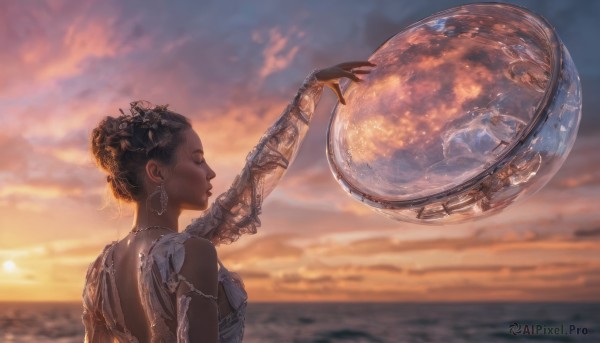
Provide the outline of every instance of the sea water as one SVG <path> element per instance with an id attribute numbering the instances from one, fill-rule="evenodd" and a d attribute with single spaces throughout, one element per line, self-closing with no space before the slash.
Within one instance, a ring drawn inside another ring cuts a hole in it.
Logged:
<path id="1" fill-rule="evenodd" d="M 275 342 L 317 343 L 354 342 L 472 342 L 490 343 L 515 342 L 600 342 L 600 303 L 585 304 L 581 303 L 248 303 L 244 343 Z M 81 321 L 81 303 L 0 303 L 0 342 L 60 342 L 65 343 L 82 342 L 84 333 Z"/>

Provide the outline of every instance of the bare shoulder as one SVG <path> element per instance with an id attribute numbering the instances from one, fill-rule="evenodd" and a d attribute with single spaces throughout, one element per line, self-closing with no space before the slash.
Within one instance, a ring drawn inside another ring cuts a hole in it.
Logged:
<path id="1" fill-rule="evenodd" d="M 186 259 L 189 258 L 195 260 L 199 260 L 217 263 L 217 252 L 215 247 L 213 243 L 208 240 L 204 238 L 191 236 L 185 240 L 184 244 Z"/>
<path id="2" fill-rule="evenodd" d="M 215 246 L 209 241 L 203 238 L 191 236 L 183 242 L 185 257 L 180 273 L 181 282 L 177 290 L 178 308 L 178 318 L 180 313 L 185 313 L 184 320 L 178 322 L 178 337 L 187 335 L 190 342 L 216 342 L 218 338 L 218 262 Z"/>
<path id="3" fill-rule="evenodd" d="M 198 237 L 189 237 L 183 244 L 185 251 L 185 258 L 180 273 L 188 280 L 194 284 L 204 284 L 209 287 L 208 292 L 213 294 L 213 289 L 209 286 L 214 282 L 215 286 L 214 290 L 216 294 L 218 264 L 216 247 L 209 240 Z"/>

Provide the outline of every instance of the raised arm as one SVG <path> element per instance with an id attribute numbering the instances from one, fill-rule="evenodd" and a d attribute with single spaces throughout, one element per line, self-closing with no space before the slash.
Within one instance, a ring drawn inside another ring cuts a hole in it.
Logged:
<path id="1" fill-rule="evenodd" d="M 219 195 L 205 214 L 195 219 L 184 229 L 190 234 L 208 239 L 216 245 L 235 242 L 243 234 L 255 234 L 260 224 L 259 217 L 263 200 L 275 187 L 295 158 L 308 129 L 316 105 L 319 101 L 324 85 L 330 87 L 337 95 L 341 103 L 345 104 L 338 83 L 339 78 L 346 77 L 356 81 L 361 81 L 355 74 L 365 74 L 369 71 L 352 69 L 373 65 L 368 62 L 346 62 L 327 69 L 310 72 L 292 101 L 276 121 L 261 138 L 259 142 L 246 157 L 246 163 L 242 171 L 234 180 L 229 190 Z"/>

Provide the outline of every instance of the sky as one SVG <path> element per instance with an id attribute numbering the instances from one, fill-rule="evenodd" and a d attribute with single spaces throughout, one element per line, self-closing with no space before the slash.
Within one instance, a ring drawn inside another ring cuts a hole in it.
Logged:
<path id="1" fill-rule="evenodd" d="M 127 108 L 130 101 L 141 99 L 164 105 L 189 117 L 202 140 L 206 158 L 215 172 L 213 198 L 227 189 L 244 164 L 244 158 L 293 97 L 305 76 L 312 70 L 345 61 L 366 59 L 384 40 L 418 19 L 467 1 L 147 1 L 64 1 L 2 1 L 0 12 L 0 124 L 0 301 L 79 301 L 87 267 L 107 243 L 125 237 L 132 224 L 132 209 L 111 199 L 104 176 L 92 161 L 87 138 L 102 118 Z M 578 68 L 583 88 L 583 114 L 577 142 L 561 170 L 539 193 L 493 217 L 459 225 L 425 226 L 386 219 L 347 195 L 333 178 L 325 156 L 325 133 L 336 97 L 326 88 L 300 153 L 276 189 L 264 202 L 259 231 L 216 249 L 225 266 L 243 276 L 250 302 L 275 301 L 600 301 L 600 137 L 596 133 L 600 127 L 600 75 L 597 19 L 600 15 L 600 1 L 517 1 L 547 18 L 555 27 Z M 179 227 L 184 227 L 202 212 L 183 212 Z"/>

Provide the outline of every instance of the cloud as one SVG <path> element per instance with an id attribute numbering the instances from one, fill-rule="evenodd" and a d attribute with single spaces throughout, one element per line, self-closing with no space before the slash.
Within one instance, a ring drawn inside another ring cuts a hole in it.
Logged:
<path id="1" fill-rule="evenodd" d="M 337 209 L 338 203 L 345 204 L 343 199 L 330 198 L 326 196 L 317 195 L 310 201 L 304 202 L 295 200 L 293 194 L 285 193 L 273 193 L 270 200 L 266 201 L 263 207 L 263 232 L 269 231 L 271 227 L 277 232 L 282 232 L 300 235 L 304 237 L 317 239 L 323 235 L 336 234 L 347 232 L 371 232 L 375 235 L 382 230 L 393 230 L 394 228 L 405 227 L 403 223 L 398 223 L 376 215 L 366 216 L 357 214 L 352 211 L 342 211 Z M 351 198 L 345 201 L 353 201 Z"/>
<path id="2" fill-rule="evenodd" d="M 342 275 L 351 274 L 359 274 L 363 273 L 368 274 L 377 274 L 377 273 L 398 275 L 403 272 L 403 268 L 395 265 L 382 263 L 370 264 L 363 264 L 351 263 L 331 265 L 320 262 L 318 263 L 309 264 L 301 268 L 303 271 L 308 272 Z"/>
<path id="3" fill-rule="evenodd" d="M 535 301 L 543 301 L 547 299 L 553 299 L 553 301 L 581 301 L 587 299 L 592 301 L 597 300 L 600 288 L 598 282 L 598 270 L 581 274 L 577 278 L 573 279 L 560 278 L 556 281 L 546 279 L 542 279 L 538 282 L 517 282 L 513 279 L 507 279 L 503 284 L 486 284 L 473 280 L 466 281 L 455 285 L 445 285 L 428 288 L 427 298 L 434 300 L 438 300 L 451 301 L 459 299 L 468 300 L 479 300 L 479 295 L 484 294 L 488 301 L 492 300 Z"/>
<path id="4" fill-rule="evenodd" d="M 10 294 L 18 299 L 43 300 L 72 300 L 79 297 L 88 266 L 102 250 L 106 241 L 105 237 L 92 236 L 84 239 L 71 239 L 59 240 L 38 244 L 32 244 L 11 249 L 0 249 L 0 262 L 10 258 L 17 266 L 17 270 L 9 275 L 2 275 L 4 271 L 0 271 L 0 277 L 6 282 L 0 282 L 0 293 L 5 294 Z M 15 285 L 21 285 L 22 289 L 11 293 L 5 293 Z M 37 288 L 43 288 L 47 293 Z M 25 295 L 29 292 L 29 296 Z"/>
<path id="5" fill-rule="evenodd" d="M 267 272 L 259 271 L 246 270 L 238 272 L 242 278 L 242 279 L 246 280 L 255 279 L 269 279 L 271 275 Z"/>
<path id="6" fill-rule="evenodd" d="M 287 241 L 295 236 L 290 234 L 272 234 L 267 236 L 262 236 L 260 240 L 253 241 L 240 248 L 232 248 L 222 253 L 222 260 L 232 263 L 249 264 L 258 260 L 266 260 L 273 261 L 279 259 L 286 259 L 290 260 L 300 258 L 303 254 L 302 249 L 291 244 Z"/>
<path id="7" fill-rule="evenodd" d="M 264 64 L 258 74 L 261 79 L 265 78 L 269 75 L 284 69 L 288 67 L 293 60 L 299 50 L 299 46 L 288 47 L 289 37 L 296 35 L 301 38 L 304 35 L 302 31 L 298 32 L 297 28 L 292 27 L 286 35 L 282 35 L 279 28 L 276 27 L 269 30 L 268 35 L 268 41 L 266 42 L 266 46 L 263 52 L 264 60 Z M 263 42 L 260 32 L 254 32 L 252 38 L 259 43 Z"/>
<path id="8" fill-rule="evenodd" d="M 294 273 L 290 274 L 283 274 L 276 282 L 296 284 L 304 283 L 311 284 L 329 284 L 334 283 L 334 278 L 329 275 L 322 275 L 314 277 L 306 277 L 299 275 L 301 274 Z"/>
<path id="9" fill-rule="evenodd" d="M 478 266 L 443 266 L 420 269 L 413 269 L 408 271 L 409 274 L 419 275 L 438 274 L 455 273 L 459 273 L 462 275 L 470 273 L 491 273 L 506 272 L 510 273 L 531 271 L 535 269 L 535 266 L 516 266 L 494 265 L 482 265 Z"/>
<path id="10" fill-rule="evenodd" d="M 600 236 L 600 228 L 594 228 L 590 229 L 579 229 L 574 231 L 574 236 L 578 238 L 584 238 Z"/>
<path id="11" fill-rule="evenodd" d="M 2 162 L 0 165 L 0 172 L 11 177 L 13 173 L 16 174 L 20 171 L 24 170 L 27 164 L 27 154 L 31 151 L 32 147 L 26 139 L 19 135 L 0 134 L 0 159 Z"/>
<path id="12" fill-rule="evenodd" d="M 87 69 L 91 60 L 112 57 L 123 51 L 118 31 L 114 31 L 115 25 L 100 15 L 107 14 L 110 19 L 110 8 L 91 8 L 83 3 L 72 6 L 64 6 L 45 3 L 39 3 L 35 6 L 23 7 L 13 4 L 3 7 L 6 30 L 3 30 L 3 41 L 10 41 L 12 48 L 0 57 L 1 62 L 7 62 L 0 72 L 0 79 L 5 80 L 0 86 L 4 96 L 25 95 L 24 92 L 40 87 L 47 87 L 57 80 L 78 75 Z"/>
<path id="13" fill-rule="evenodd" d="M 526 231 L 499 226 L 491 230 L 477 230 L 465 236 L 446 238 L 432 238 L 416 240 L 404 240 L 393 237 L 385 237 L 385 236 L 355 240 L 345 244 L 331 244 L 323 245 L 318 243 L 310 246 L 309 250 L 332 256 L 374 256 L 382 254 L 400 254 L 412 252 L 439 251 L 453 251 L 457 252 L 483 250 L 503 253 L 516 250 L 583 250 L 597 246 L 596 242 L 574 239 L 570 239 L 566 234 L 542 234 L 532 230 Z"/>
<path id="14" fill-rule="evenodd" d="M 600 137 L 596 136 L 580 136 L 577 139 L 568 157 L 561 168 L 546 187 L 564 190 L 570 189 L 596 187 L 600 186 L 600 171 L 598 167 L 600 164 L 600 154 L 596 153 L 598 144 L 600 144 Z"/>
<path id="15" fill-rule="evenodd" d="M 95 169 L 88 160 L 83 162 L 77 158 L 77 150 L 70 150 L 65 147 L 73 144 L 67 140 L 63 142 L 59 140 L 53 141 L 43 140 L 35 142 L 25 138 L 21 135 L 1 134 L 0 139 L 0 158 L 4 161 L 0 170 L 0 201 L 8 201 L 15 205 L 23 201 L 30 202 L 73 197 L 87 201 L 92 199 L 96 200 L 95 195 L 90 190 L 102 186 L 97 180 L 88 174 Z"/>
<path id="16" fill-rule="evenodd" d="M 77 259 L 85 259 L 94 258 L 99 255 L 107 244 L 107 234 L 99 236 L 97 235 L 85 238 L 58 239 L 46 242 L 26 245 L 17 248 L 0 250 L 0 258 L 5 258 L 10 256 L 22 258 L 39 258 L 47 260 L 58 259 L 70 260 Z"/>

